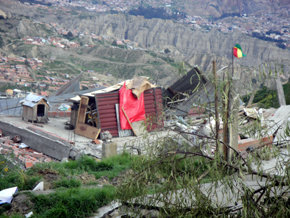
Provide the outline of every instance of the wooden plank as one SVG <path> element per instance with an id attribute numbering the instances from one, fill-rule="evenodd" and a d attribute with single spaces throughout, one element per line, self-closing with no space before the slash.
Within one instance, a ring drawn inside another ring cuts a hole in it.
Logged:
<path id="1" fill-rule="evenodd" d="M 129 119 L 123 107 L 121 108 L 130 126 L 135 136 L 137 136 L 135 132 Z"/>
<path id="2" fill-rule="evenodd" d="M 136 136 L 138 136 L 146 134 L 147 132 L 144 121 L 142 120 L 140 121 L 132 122 L 132 129 L 134 129 L 134 132 Z"/>
<path id="3" fill-rule="evenodd" d="M 118 133 L 119 137 L 121 137 L 132 136 L 133 134 L 132 130 L 122 130 L 120 126 L 119 111 L 119 104 L 115 104 L 116 113 L 117 125 L 118 129 Z"/>
<path id="4" fill-rule="evenodd" d="M 75 129 L 75 133 L 82 136 L 95 140 L 98 136 L 101 130 L 102 129 L 99 129 L 95 127 L 93 127 L 83 123 L 77 123 L 77 125 Z"/>
<path id="5" fill-rule="evenodd" d="M 89 98 L 85 96 L 82 96 L 81 99 L 78 112 L 77 123 L 83 123 L 83 124 L 85 123 L 86 115 L 87 108 L 89 100 Z"/>

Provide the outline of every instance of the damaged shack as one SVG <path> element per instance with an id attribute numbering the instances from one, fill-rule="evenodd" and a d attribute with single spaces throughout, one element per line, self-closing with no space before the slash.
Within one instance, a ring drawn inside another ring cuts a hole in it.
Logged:
<path id="1" fill-rule="evenodd" d="M 143 127 L 148 131 L 163 127 L 162 112 L 163 108 L 162 103 L 162 91 L 160 87 L 157 87 L 148 82 L 147 78 L 143 77 L 140 77 L 128 80 L 107 88 L 93 92 L 87 93 L 81 96 L 77 96 L 70 99 L 73 103 L 70 123 L 75 129 L 75 133 L 95 140 L 99 135 L 107 131 L 114 137 L 121 137 L 133 135 L 137 135 L 139 131 L 138 130 Z"/>
<path id="2" fill-rule="evenodd" d="M 22 120 L 26 121 L 43 123 L 47 123 L 48 121 L 48 111 L 50 106 L 49 105 L 47 100 L 44 96 L 40 96 L 30 93 L 30 94 L 26 96 L 26 97 L 21 103 L 23 108 L 22 115 Z"/>
<path id="3" fill-rule="evenodd" d="M 166 104 L 172 109 L 176 110 L 176 116 L 185 116 L 191 113 L 196 113 L 204 112 L 200 106 L 214 101 L 214 87 L 211 81 L 208 80 L 197 67 L 194 67 L 183 76 L 165 90 Z"/>

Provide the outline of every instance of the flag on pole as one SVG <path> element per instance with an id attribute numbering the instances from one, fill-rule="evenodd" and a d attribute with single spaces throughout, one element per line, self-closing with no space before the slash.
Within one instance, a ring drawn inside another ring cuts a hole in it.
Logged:
<path id="1" fill-rule="evenodd" d="M 233 55 L 237 58 L 241 58 L 246 56 L 242 51 L 242 49 L 240 45 L 238 44 L 236 44 L 234 48 L 233 46 Z"/>

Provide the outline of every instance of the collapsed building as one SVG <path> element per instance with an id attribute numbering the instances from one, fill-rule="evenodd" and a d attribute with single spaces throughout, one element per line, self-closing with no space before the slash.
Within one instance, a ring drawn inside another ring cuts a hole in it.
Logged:
<path id="1" fill-rule="evenodd" d="M 8 113 L 14 111 L 26 121 L 41 121 L 47 118 L 53 120 L 45 124 L 38 125 L 22 123 L 19 121 L 12 123 L 7 115 L 0 122 L 0 127 L 4 134 L 21 135 L 23 142 L 35 150 L 58 160 L 65 158 L 74 158 L 79 154 L 83 153 L 102 158 L 101 150 L 110 144 L 105 142 L 105 136 L 109 133 L 120 149 L 134 137 L 150 132 L 147 137 L 151 137 L 151 132 L 180 129 L 184 132 L 211 136 L 214 128 L 213 106 L 214 98 L 214 84 L 203 75 L 198 68 L 194 68 L 166 89 L 151 84 L 147 78 L 140 77 L 124 81 L 110 87 L 100 87 L 96 89 L 72 92 L 76 87 L 77 80 L 72 83 L 74 88 L 68 86 L 60 91 L 57 96 L 52 96 L 47 99 L 42 97 L 29 97 L 21 103 L 20 99 L 12 99 L 1 101 L 0 109 L 7 105 Z M 238 147 L 239 152 L 245 152 L 249 147 L 254 148 L 273 144 L 276 136 L 281 134 L 274 131 L 262 137 L 246 134 L 240 129 L 237 133 Z M 248 120 L 261 120 L 261 117 L 251 118 L 244 112 L 244 106 L 240 105 L 239 114 L 240 118 L 246 114 Z M 59 126 L 54 123 L 57 119 L 51 118 L 56 114 L 65 114 Z M 58 111 L 61 104 L 71 104 L 70 111 Z M 264 114 L 268 113 L 265 119 L 274 116 L 276 110 L 269 112 L 265 109 Z M 196 137 L 185 139 L 193 145 L 197 142 Z M 283 118 L 283 128 L 285 129 L 289 110 Z M 69 126 L 68 130 L 64 130 L 64 121 Z M 20 110 L 28 105 L 31 106 L 24 110 Z M 121 95 L 125 89 L 126 97 Z M 222 121 L 219 129 L 222 133 Z M 277 118 L 282 117 L 279 111 Z M 142 138 L 135 137 L 140 140 L 142 145 Z M 271 129 L 278 129 L 277 125 Z M 123 138 L 122 145 L 119 138 Z M 269 122 L 262 125 L 270 125 Z M 183 137 L 182 133 L 177 136 Z M 132 101 L 127 101 L 128 97 Z M 187 122 L 190 117 L 191 122 Z"/>
<path id="2" fill-rule="evenodd" d="M 147 79 L 143 77 L 144 78 L 136 78 L 132 80 L 128 80 L 107 88 L 84 94 L 81 97 L 77 96 L 70 99 L 73 103 L 70 123 L 75 129 L 76 133 L 93 139 L 98 137 L 95 132 L 103 133 L 103 132 L 108 131 L 114 137 L 120 137 L 136 135 L 137 128 L 131 126 L 134 125 L 134 121 L 144 121 L 148 131 L 163 127 L 163 118 L 162 110 L 163 112 L 162 99 L 162 91 L 160 87 L 157 87 L 149 83 Z M 124 107 L 128 110 L 134 111 L 138 114 L 140 110 L 145 110 L 142 118 L 138 120 L 134 120 L 134 114 L 130 118 L 130 113 L 127 114 L 120 104 L 125 101 Z M 132 128 L 121 129 L 122 121 L 122 115 L 125 114 L 126 120 Z M 126 86 L 130 90 L 128 95 L 121 95 L 120 92 L 123 89 L 127 89 Z M 134 100 L 133 104 L 127 100 L 130 96 Z M 101 131 L 97 131 L 98 128 Z M 144 109 L 141 108 L 143 105 Z"/>

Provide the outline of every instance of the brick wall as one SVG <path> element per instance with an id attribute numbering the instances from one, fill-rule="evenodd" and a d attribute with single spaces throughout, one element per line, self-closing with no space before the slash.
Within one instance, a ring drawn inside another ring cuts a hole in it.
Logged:
<path id="1" fill-rule="evenodd" d="M 70 117 L 71 113 L 70 111 L 49 111 L 48 113 L 48 117 L 54 118 L 61 117 Z"/>

